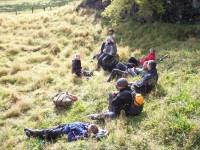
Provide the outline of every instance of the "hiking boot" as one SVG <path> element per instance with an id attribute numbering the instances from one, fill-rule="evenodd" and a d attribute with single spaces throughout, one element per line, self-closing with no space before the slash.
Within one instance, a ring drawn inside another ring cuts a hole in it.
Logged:
<path id="1" fill-rule="evenodd" d="M 29 139 L 31 137 L 31 133 L 29 132 L 27 128 L 24 129 L 25 133 L 28 137 Z"/>
<path id="2" fill-rule="evenodd" d="M 88 115 L 89 118 L 93 120 L 104 121 L 105 117 L 104 113 L 99 113 L 101 114 L 94 114 Z"/>
<path id="3" fill-rule="evenodd" d="M 88 119 L 89 118 L 93 120 L 99 120 L 99 116 L 98 118 L 99 114 L 90 114 L 92 115 L 88 115 Z"/>
<path id="4" fill-rule="evenodd" d="M 110 78 L 106 81 L 109 82 L 111 81 L 111 78 Z"/>

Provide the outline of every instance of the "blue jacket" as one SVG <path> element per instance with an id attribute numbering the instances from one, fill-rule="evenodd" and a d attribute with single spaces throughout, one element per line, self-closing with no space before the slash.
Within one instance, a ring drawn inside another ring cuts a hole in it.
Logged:
<path id="1" fill-rule="evenodd" d="M 77 139 L 88 138 L 88 132 L 87 128 L 89 125 L 89 123 L 73 122 L 75 123 L 66 124 L 64 131 L 64 134 L 65 132 L 68 136 L 68 140 L 69 142 L 79 140 Z"/>
<path id="2" fill-rule="evenodd" d="M 137 82 L 131 87 L 135 92 L 143 94 L 143 95 L 148 94 L 151 92 L 151 91 L 155 86 L 157 82 L 158 78 L 157 70 L 155 69 L 151 69 L 153 70 L 149 70 L 147 74 L 139 81 Z"/>

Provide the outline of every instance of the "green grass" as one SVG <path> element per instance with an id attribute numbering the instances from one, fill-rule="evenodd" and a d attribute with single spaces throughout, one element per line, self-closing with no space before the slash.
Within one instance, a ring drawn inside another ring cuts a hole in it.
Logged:
<path id="1" fill-rule="evenodd" d="M 65 5 L 69 2 L 71 2 L 71 0 L 44 0 L 16 0 L 1 0 L 0 3 L 0 12 L 16 12 L 16 10 L 19 14 L 19 12 L 24 13 L 24 11 L 27 12 L 29 11 L 29 13 L 31 12 L 32 8 L 33 7 L 35 11 L 34 12 L 38 11 L 43 9 L 43 7 L 46 7 L 46 10 L 50 10 L 50 6 L 52 10 L 54 6 L 55 7 L 59 8 L 57 7 Z"/>
<path id="2" fill-rule="evenodd" d="M 75 2 L 56 10 L 34 14 L 19 15 L 14 18 L 10 15 L 4 15 L 0 16 L 0 85 L 0 149 L 92 149 L 149 149 L 153 150 L 158 149 L 199 149 L 200 145 L 199 141 L 200 135 L 200 113 L 199 88 L 200 84 L 199 77 L 200 73 L 199 66 L 200 44 L 200 39 L 190 36 L 186 38 L 181 38 L 187 33 L 200 30 L 200 25 L 185 25 L 158 23 L 141 25 L 130 20 L 121 23 L 115 28 L 116 32 L 118 46 L 118 50 L 122 61 L 127 60 L 130 56 L 141 57 L 147 53 L 150 47 L 155 47 L 157 57 L 170 53 L 171 57 L 170 59 L 158 64 L 159 80 L 156 90 L 144 99 L 146 100 L 143 113 L 139 116 L 133 117 L 123 117 L 104 123 L 91 121 L 86 116 L 91 113 L 97 113 L 107 110 L 107 94 L 111 91 L 115 90 L 115 81 L 109 83 L 105 82 L 108 77 L 107 73 L 95 71 L 94 76 L 87 80 L 86 78 L 76 79 L 71 73 L 71 61 L 77 52 L 82 53 L 82 66 L 87 69 L 96 70 L 96 62 L 90 62 L 94 53 L 98 52 L 102 42 L 105 40 L 106 32 L 109 27 L 106 23 L 96 17 L 94 10 L 84 9 L 78 13 L 73 10 L 79 3 Z M 87 140 L 68 143 L 65 136 L 56 143 L 47 143 L 44 148 L 38 139 L 29 139 L 24 135 L 23 127 L 35 128 L 47 128 L 62 123 L 68 123 L 74 121 L 80 121 L 97 123 L 100 127 L 108 129 L 110 132 L 109 136 L 99 141 L 91 140 Z M 52 100 L 56 94 L 65 91 L 77 95 L 80 99 L 69 110 L 59 109 L 55 109 Z M 140 78 L 128 78 L 129 81 L 135 81 Z"/>

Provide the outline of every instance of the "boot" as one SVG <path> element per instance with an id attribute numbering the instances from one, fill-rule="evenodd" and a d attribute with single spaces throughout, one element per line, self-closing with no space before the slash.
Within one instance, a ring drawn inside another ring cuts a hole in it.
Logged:
<path id="1" fill-rule="evenodd" d="M 111 80 L 111 78 L 108 78 L 107 82 L 110 82 Z"/>
<path id="2" fill-rule="evenodd" d="M 101 115 L 99 114 L 90 114 L 92 115 L 88 115 L 88 119 L 89 118 L 93 120 L 102 120 Z"/>
<path id="3" fill-rule="evenodd" d="M 27 136 L 29 137 L 33 136 L 31 137 L 37 137 L 44 138 L 44 130 L 33 130 L 26 128 L 24 130 Z"/>
<path id="4" fill-rule="evenodd" d="M 24 129 L 26 135 L 30 138 L 31 137 L 31 133 L 29 132 L 27 128 Z"/>

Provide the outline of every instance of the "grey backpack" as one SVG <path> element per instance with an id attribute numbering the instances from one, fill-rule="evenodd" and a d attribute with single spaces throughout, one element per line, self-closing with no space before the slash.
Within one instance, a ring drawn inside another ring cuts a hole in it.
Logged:
<path id="1" fill-rule="evenodd" d="M 66 93 L 62 93 L 58 94 L 53 98 L 53 102 L 55 105 L 56 106 L 60 106 L 65 107 L 69 106 L 73 103 L 72 98 L 67 92 Z"/>

